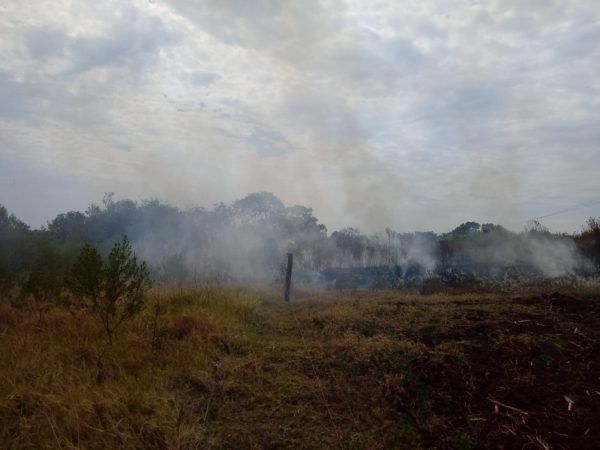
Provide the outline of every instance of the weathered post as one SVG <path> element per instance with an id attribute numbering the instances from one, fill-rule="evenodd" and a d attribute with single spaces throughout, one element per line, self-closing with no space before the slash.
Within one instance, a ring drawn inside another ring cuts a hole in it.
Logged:
<path id="1" fill-rule="evenodd" d="M 293 253 L 287 253 L 287 265 L 285 283 L 285 301 L 288 302 L 290 301 L 291 279 L 292 275 L 293 259 Z"/>

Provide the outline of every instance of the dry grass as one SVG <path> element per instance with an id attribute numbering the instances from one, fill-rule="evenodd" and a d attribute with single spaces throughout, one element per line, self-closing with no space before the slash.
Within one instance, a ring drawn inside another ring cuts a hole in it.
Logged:
<path id="1" fill-rule="evenodd" d="M 0 303 L 0 448 L 141 448 L 174 449 L 211 448 L 497 448 L 498 444 L 507 448 L 592 448 L 600 445 L 600 388 L 598 355 L 600 351 L 600 312 L 595 291 L 571 298 L 560 295 L 441 295 L 423 296 L 384 292 L 323 292 L 299 289 L 291 305 L 282 304 L 279 293 L 269 288 L 232 286 L 152 291 L 145 312 L 124 328 L 113 347 L 108 347 L 101 329 L 89 316 L 54 310 L 39 323 L 36 317 Z M 574 402 L 569 411 L 565 396 Z"/>

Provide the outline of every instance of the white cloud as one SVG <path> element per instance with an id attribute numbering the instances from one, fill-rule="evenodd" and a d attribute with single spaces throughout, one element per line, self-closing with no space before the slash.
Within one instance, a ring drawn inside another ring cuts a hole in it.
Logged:
<path id="1" fill-rule="evenodd" d="M 4 202 L 37 225 L 47 218 L 48 212 L 80 207 L 81 198 L 68 204 L 65 195 L 51 186 L 57 177 L 72 180 L 73 189 L 99 199 L 104 191 L 116 191 L 120 196 L 157 197 L 183 205 L 204 204 L 241 197 L 249 191 L 270 190 L 289 203 L 307 203 L 330 228 L 354 224 L 370 230 L 385 228 L 446 230 L 467 219 L 498 222 L 518 228 L 527 218 L 588 201 L 598 194 L 600 92 L 599 12 L 592 1 L 414 1 L 404 2 L 220 0 L 110 1 L 64 0 L 23 2 L 12 0 L 0 7 L 0 155 L 6 163 L 0 177 Z M 592 209 L 548 220 L 554 229 L 575 230 Z M 8 189 L 14 170 L 28 189 Z M 56 197 L 43 196 L 44 208 L 38 206 L 35 191 L 56 193 Z"/>

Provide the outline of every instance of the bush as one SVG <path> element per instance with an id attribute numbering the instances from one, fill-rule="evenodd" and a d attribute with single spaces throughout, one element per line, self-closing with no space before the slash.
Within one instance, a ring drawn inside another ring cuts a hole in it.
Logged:
<path id="1" fill-rule="evenodd" d="M 151 286 L 148 269 L 145 262 L 139 264 L 128 240 L 125 236 L 122 241 L 114 245 L 106 261 L 104 261 L 98 251 L 90 245 L 85 245 L 81 250 L 72 272 L 72 280 L 71 287 L 72 291 L 86 309 L 90 311 L 101 323 L 111 344 L 118 329 L 124 322 L 139 313 L 143 307 L 144 294 Z"/>
<path id="2" fill-rule="evenodd" d="M 26 305 L 37 311 L 39 321 L 41 321 L 44 313 L 53 306 L 61 304 L 64 299 L 65 274 L 67 265 L 58 250 L 51 245 L 42 249 L 32 263 L 29 269 L 29 272 L 21 290 Z"/>

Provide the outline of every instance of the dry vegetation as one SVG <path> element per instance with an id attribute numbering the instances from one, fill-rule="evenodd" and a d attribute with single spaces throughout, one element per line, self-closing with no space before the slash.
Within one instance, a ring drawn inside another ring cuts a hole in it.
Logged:
<path id="1" fill-rule="evenodd" d="M 98 324 L 88 314 L 51 310 L 40 320 L 36 315 L 0 303 L 0 448 L 136 448 L 179 449 L 206 448 L 478 448 L 600 448 L 600 296 L 593 292 L 505 295 L 415 295 L 392 292 L 298 292 L 291 305 L 282 304 L 279 291 L 238 286 L 151 291 L 144 312 L 126 324 L 111 347 Z"/>

